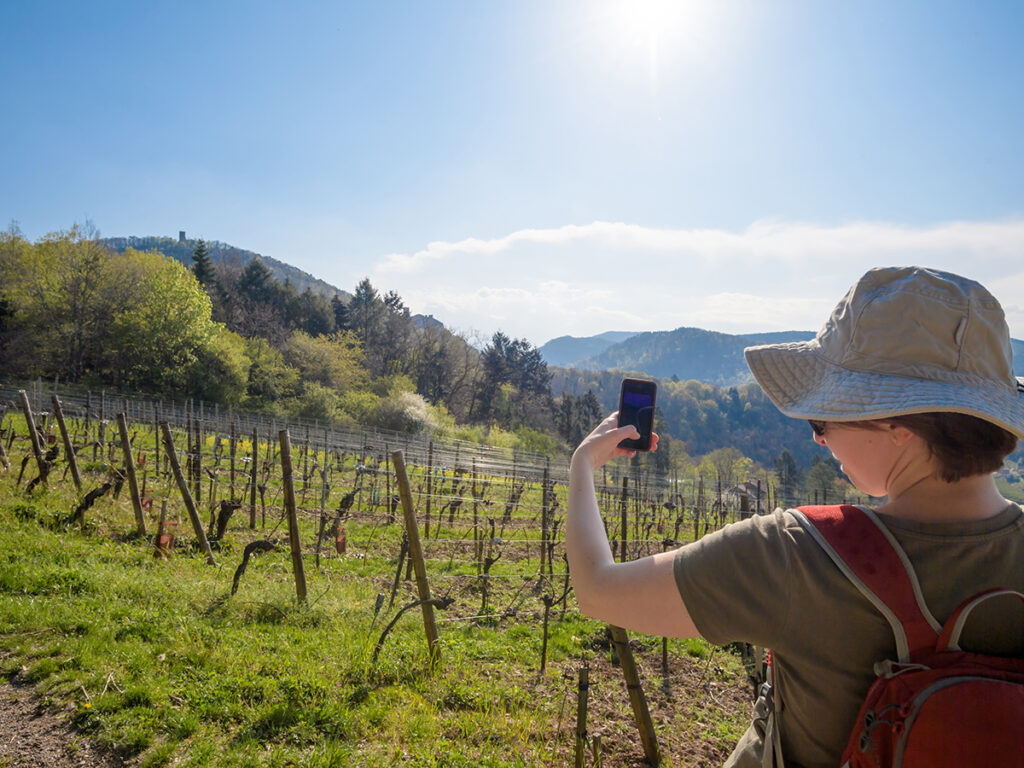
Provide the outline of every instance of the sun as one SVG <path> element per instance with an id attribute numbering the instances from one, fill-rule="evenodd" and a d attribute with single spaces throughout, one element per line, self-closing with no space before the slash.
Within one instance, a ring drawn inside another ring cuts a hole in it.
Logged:
<path id="1" fill-rule="evenodd" d="M 662 68 L 683 56 L 695 54 L 706 38 L 713 4 L 708 0 L 609 0 L 594 4 L 594 24 L 604 53 L 620 63 L 633 62 L 637 64 L 646 64 L 649 76 L 656 81 Z"/>

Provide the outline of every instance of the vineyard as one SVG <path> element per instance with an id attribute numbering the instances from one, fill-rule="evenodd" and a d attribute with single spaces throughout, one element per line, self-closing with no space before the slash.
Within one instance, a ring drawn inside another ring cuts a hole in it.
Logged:
<path id="1" fill-rule="evenodd" d="M 0 519 L 6 530 L 0 549 L 0 674 L 34 687 L 68 712 L 78 729 L 128 764 L 155 765 L 710 765 L 719 764 L 745 725 L 752 691 L 739 653 L 697 641 L 632 636 L 581 617 L 573 600 L 564 547 L 567 460 L 382 432 L 354 432 L 183 403 L 34 388 L 0 391 Z M 598 479 L 600 505 L 615 556 L 627 560 L 678 546 L 751 511 L 733 510 L 702 482 L 661 477 L 625 462 L 607 467 Z"/>

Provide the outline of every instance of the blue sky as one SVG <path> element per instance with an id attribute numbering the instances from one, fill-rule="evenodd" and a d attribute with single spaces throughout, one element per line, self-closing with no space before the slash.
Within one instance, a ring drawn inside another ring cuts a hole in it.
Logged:
<path id="1" fill-rule="evenodd" d="M 1005 305 L 1014 337 L 1024 338 L 1024 45 L 1024 4 L 1007 2 L 577 1 L 455 2 L 6 2 L 0 3 L 0 75 L 5 97 L 0 223 L 15 221 L 30 239 L 90 219 L 104 236 L 178 234 L 219 240 L 282 259 L 349 291 L 363 276 L 455 329 L 485 337 L 500 329 L 539 344 L 557 335 L 697 326 L 732 332 L 819 327 L 840 295 L 867 267 L 917 262 L 967 274 L 986 284 Z"/>

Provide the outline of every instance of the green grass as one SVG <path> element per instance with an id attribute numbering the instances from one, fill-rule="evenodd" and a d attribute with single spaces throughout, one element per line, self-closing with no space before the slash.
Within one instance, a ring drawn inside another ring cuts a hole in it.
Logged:
<path id="1" fill-rule="evenodd" d="M 116 501 L 106 496 L 89 512 L 84 530 L 62 524 L 74 504 L 71 484 L 55 480 L 29 497 L 14 485 L 14 471 L 0 474 L 0 674 L 32 684 L 51 704 L 72 708 L 74 724 L 97 743 L 144 766 L 459 766 L 530 766 L 564 764 L 571 759 L 575 685 L 571 672 L 580 660 L 603 654 L 603 626 L 579 616 L 571 604 L 562 621 L 552 610 L 546 675 L 538 676 L 542 640 L 539 595 L 519 595 L 517 578 L 496 582 L 490 604 L 495 612 L 520 599 L 518 618 L 489 622 L 451 621 L 439 610 L 441 664 L 430 667 L 419 609 L 410 610 L 387 637 L 376 665 L 370 660 L 381 631 L 400 606 L 416 598 L 413 586 L 404 581 L 393 610 L 373 618 L 378 594 L 390 590 L 401 527 L 350 523 L 351 557 L 323 556 L 319 570 L 307 551 L 308 604 L 298 605 L 287 544 L 252 560 L 236 595 L 229 595 L 233 574 L 245 543 L 268 532 L 251 532 L 236 519 L 215 553 L 218 565 L 212 568 L 188 542 L 187 516 L 178 527 L 180 549 L 171 560 L 155 560 L 150 542 L 134 535 L 134 518 L 126 494 Z M 429 566 L 438 595 L 450 588 L 457 597 L 456 616 L 472 615 L 480 598 L 473 565 L 462 556 Z M 745 713 L 708 714 L 702 709 L 699 739 L 735 739 Z M 704 641 L 671 641 L 674 655 L 703 659 L 711 652 Z M 506 558 L 494 565 L 493 575 L 535 574 L 538 567 Z M 733 680 L 740 677 L 738 662 L 720 651 L 716 658 Z M 627 740 L 638 741 L 627 714 L 614 725 Z M 303 519 L 303 546 L 315 538 L 313 520 Z M 650 668 L 660 656 L 660 642 L 647 642 Z M 100 483 L 100 474 L 90 474 L 86 487 Z"/>

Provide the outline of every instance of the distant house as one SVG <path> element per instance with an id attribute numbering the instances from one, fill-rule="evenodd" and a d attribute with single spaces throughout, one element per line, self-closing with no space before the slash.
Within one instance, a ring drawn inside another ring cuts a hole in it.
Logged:
<path id="1" fill-rule="evenodd" d="M 749 480 L 727 489 L 724 493 L 724 500 L 727 507 L 738 510 L 741 516 L 748 516 L 757 512 L 758 508 L 758 496 L 760 492 L 761 508 L 762 512 L 766 510 L 767 489 L 760 486 L 757 480 Z"/>

